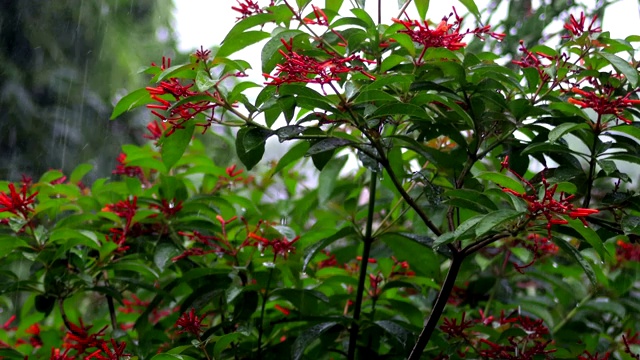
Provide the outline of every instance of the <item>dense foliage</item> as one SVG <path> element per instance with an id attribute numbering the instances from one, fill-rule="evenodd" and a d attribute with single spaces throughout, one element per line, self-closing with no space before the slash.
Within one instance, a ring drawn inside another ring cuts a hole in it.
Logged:
<path id="1" fill-rule="evenodd" d="M 639 79 L 635 48 L 640 36 L 612 40 L 595 19 L 578 13 L 567 17 L 559 47 L 520 43 L 512 60 L 467 44 L 475 37 L 493 43 L 510 38 L 486 25 L 468 26 L 456 10 L 435 23 L 407 18 L 405 11 L 412 1 L 404 2 L 397 18 L 374 21 L 357 0 L 349 10 L 342 0 L 327 0 L 322 8 L 316 2 L 279 0 L 266 5 L 247 0 L 237 1 L 238 21 L 219 48 L 198 50 L 187 64 L 172 64 L 168 57 L 146 69 L 152 84 L 120 99 L 111 118 L 145 105 L 152 113 L 145 146 L 124 145 L 112 178 L 82 183 L 91 166 L 83 164 L 67 175 L 53 169 L 38 179 L 2 184 L 0 195 L 0 317 L 0 357 L 67 359 L 280 359 L 284 358 L 537 359 L 640 359 L 638 274 L 640 255 L 640 196 L 634 191 L 640 162 Z M 263 40 L 261 59 L 265 83 L 248 82 L 249 62 L 231 57 L 237 52 Z M 269 138 L 290 144 L 285 154 L 269 164 L 262 162 Z M 235 150 L 238 160 L 206 150 L 211 141 Z M 429 1 L 414 0 L 419 16 L 424 19 Z M 474 1 L 466 0 L 467 11 L 479 18 Z"/>

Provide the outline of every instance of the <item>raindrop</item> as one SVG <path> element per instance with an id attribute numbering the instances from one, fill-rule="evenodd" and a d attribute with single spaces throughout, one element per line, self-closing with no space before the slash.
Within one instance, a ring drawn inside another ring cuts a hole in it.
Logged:
<path id="1" fill-rule="evenodd" d="M 275 266 L 276 266 L 274 262 L 267 262 L 263 263 L 264 266 L 268 268 L 275 268 Z"/>
<path id="2" fill-rule="evenodd" d="M 166 123 L 167 121 L 167 119 L 163 119 L 162 122 Z"/>
<path id="3" fill-rule="evenodd" d="M 555 303 L 559 303 L 559 299 L 558 298 L 554 298 L 553 300 Z"/>
<path id="4" fill-rule="evenodd" d="M 286 216 L 282 216 L 284 217 L 281 217 L 280 221 L 280 225 L 285 226 L 288 224 L 288 218 Z"/>
<path id="5" fill-rule="evenodd" d="M 552 262 L 552 267 L 554 268 L 558 268 L 558 264 L 554 262 L 553 264 Z"/>
<path id="6" fill-rule="evenodd" d="M 170 209 L 173 209 L 175 206 L 174 202 L 172 200 L 170 203 L 169 201 L 169 205 L 168 203 Z"/>

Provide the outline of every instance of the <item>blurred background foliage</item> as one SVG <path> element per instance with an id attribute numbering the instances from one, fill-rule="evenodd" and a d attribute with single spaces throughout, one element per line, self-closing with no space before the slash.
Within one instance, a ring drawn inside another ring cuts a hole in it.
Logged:
<path id="1" fill-rule="evenodd" d="M 176 57 L 177 41 L 172 25 L 174 5 L 170 0 L 107 0 L 95 1 L 73 0 L 42 1 L 34 0 L 2 0 L 0 7 L 0 179 L 17 180 L 23 174 L 37 178 L 48 169 L 59 169 L 68 174 L 78 163 L 89 162 L 95 167 L 87 180 L 109 176 L 122 144 L 130 143 L 139 144 L 145 140 L 141 135 L 149 118 L 145 111 L 129 114 L 120 121 L 108 121 L 114 103 L 129 90 L 140 86 L 148 79 L 138 70 L 153 61 L 159 62 L 162 56 Z M 586 8 L 575 0 L 489 0 L 483 14 L 482 22 L 508 34 L 505 41 L 491 50 L 518 59 L 519 40 L 524 40 L 528 47 L 548 41 L 561 29 L 561 25 L 570 13 L 582 10 L 589 15 L 597 14 L 602 19 L 610 0 L 596 0 L 596 7 Z M 487 45 L 476 39 L 468 46 L 468 51 L 477 51 Z M 508 8 L 506 18 L 500 19 L 493 15 L 495 10 L 504 6 Z M 220 1 L 220 6 L 230 8 L 235 1 Z"/>
<path id="2" fill-rule="evenodd" d="M 126 121 L 108 122 L 115 101 L 130 89 L 141 86 L 147 78 L 137 73 L 141 67 L 175 52 L 176 42 L 171 23 L 173 6 L 171 1 L 141 0 L 109 0 L 93 1 L 75 0 L 53 1 L 25 0 L 2 0 L 0 6 L 0 179 L 16 180 L 23 174 L 37 178 L 48 169 L 60 169 L 67 174 L 79 163 L 88 162 L 94 166 L 92 178 L 109 176 L 122 143 L 140 143 L 147 115 L 128 115 Z"/>

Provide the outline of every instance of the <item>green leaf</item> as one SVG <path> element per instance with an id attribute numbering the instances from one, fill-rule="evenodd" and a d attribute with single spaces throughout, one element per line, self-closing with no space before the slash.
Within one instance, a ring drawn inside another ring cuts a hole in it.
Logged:
<path id="1" fill-rule="evenodd" d="M 398 65 L 404 62 L 406 63 L 409 60 L 405 57 L 400 55 L 395 54 L 391 54 L 383 60 L 380 66 L 380 71 L 382 72 L 386 72 L 390 70 L 397 65 Z"/>
<path id="2" fill-rule="evenodd" d="M 307 156 L 325 152 L 337 149 L 351 144 L 351 141 L 341 138 L 333 138 L 329 138 L 323 139 L 317 142 L 310 146 L 310 147 L 307 151 Z"/>
<path id="3" fill-rule="evenodd" d="M 313 326 L 307 329 L 298 336 L 292 346 L 291 352 L 291 356 L 293 360 L 297 360 L 301 359 L 307 346 L 320 337 L 322 334 L 338 324 L 337 322 L 325 322 Z"/>
<path id="4" fill-rule="evenodd" d="M 215 57 L 227 57 L 232 54 L 262 40 L 270 37 L 270 34 L 268 32 L 260 31 L 245 31 L 238 34 L 233 37 L 232 41 L 228 41 L 224 42 L 218 51 Z"/>
<path id="5" fill-rule="evenodd" d="M 414 334 L 406 328 L 400 325 L 398 321 L 388 320 L 380 320 L 375 322 L 376 326 L 377 325 L 394 338 L 405 350 L 409 350 L 409 345 L 413 345 Z"/>
<path id="6" fill-rule="evenodd" d="M 260 14 L 256 14 L 243 19 L 234 25 L 232 29 L 228 33 L 225 37 L 222 43 L 229 41 L 234 41 L 237 36 L 245 32 L 245 30 L 255 27 L 259 25 L 263 25 L 269 22 L 274 20 L 274 15 L 271 13 L 264 13 Z"/>
<path id="7" fill-rule="evenodd" d="M 443 234 L 436 239 L 433 244 L 433 248 L 435 249 L 443 245 L 448 244 L 456 240 L 469 230 L 476 226 L 486 215 L 482 214 L 483 215 L 478 215 L 468 219 L 462 223 L 452 232 L 448 232 Z"/>
<path id="8" fill-rule="evenodd" d="M 184 64 L 182 65 L 177 65 L 166 69 L 159 74 L 151 81 L 156 82 L 160 82 L 172 78 L 178 78 L 195 79 L 196 73 L 192 64 Z"/>
<path id="9" fill-rule="evenodd" d="M 493 210 L 497 210 L 496 205 L 485 195 L 478 191 L 470 189 L 454 189 L 454 190 L 445 191 L 444 195 L 452 199 L 448 202 L 454 205 L 456 205 L 464 207 L 464 204 L 470 203 L 475 205 L 474 208 L 479 209 L 479 212 L 485 212 Z M 451 200 L 459 200 L 464 200 L 459 204 Z"/>
<path id="10" fill-rule="evenodd" d="M 428 11 L 429 5 L 429 0 L 414 0 L 415 5 L 418 12 L 419 18 L 420 20 L 424 20 L 426 19 L 426 15 Z"/>
<path id="11" fill-rule="evenodd" d="M 27 358 L 29 357 L 21 353 L 16 350 L 9 348 L 1 348 L 0 351 L 0 358 L 9 360 L 11 359 L 22 360 Z"/>
<path id="12" fill-rule="evenodd" d="M 578 263 L 583 269 L 586 275 L 594 287 L 598 285 L 598 282 L 594 271 L 590 264 L 575 247 L 563 239 L 556 237 L 551 238 L 555 244 L 566 253 L 570 255 L 573 259 L 577 261 Z"/>
<path id="13" fill-rule="evenodd" d="M 246 152 L 250 151 L 258 147 L 263 146 L 267 138 L 274 134 L 272 131 L 260 128 L 254 127 L 256 128 L 250 128 L 249 131 L 244 134 L 243 139 L 243 145 Z"/>
<path id="14" fill-rule="evenodd" d="M 165 271 L 166 268 L 172 264 L 171 259 L 181 254 L 181 251 L 175 246 L 171 244 L 167 243 L 159 243 L 156 247 L 153 257 L 154 263 L 161 273 Z"/>
<path id="15" fill-rule="evenodd" d="M 343 1 L 344 0 L 325 0 L 325 9 L 331 11 L 329 12 L 339 13 L 339 11 L 342 5 Z"/>
<path id="16" fill-rule="evenodd" d="M 212 79 L 209 75 L 205 70 L 200 70 L 197 72 L 196 79 L 196 86 L 199 92 L 203 92 L 207 91 L 216 85 L 217 81 L 217 80 Z"/>
<path id="17" fill-rule="evenodd" d="M 583 239 L 587 241 L 594 249 L 600 256 L 601 260 L 605 260 L 605 258 L 612 258 L 611 254 L 605 249 L 603 242 L 600 238 L 598 234 L 592 229 L 586 226 L 578 219 L 568 219 L 570 228 L 571 227 L 581 235 Z"/>
<path id="18" fill-rule="evenodd" d="M 332 235 L 321 240 L 306 248 L 303 253 L 305 253 L 303 262 L 302 271 L 306 271 L 308 265 L 315 255 L 321 251 L 334 242 L 349 236 L 355 234 L 353 227 L 349 226 L 342 228 Z"/>
<path id="19" fill-rule="evenodd" d="M 157 354 L 150 359 L 152 360 L 194 360 L 194 358 L 190 356 L 180 354 L 160 353 L 162 354 Z"/>
<path id="20" fill-rule="evenodd" d="M 369 31 L 374 31 L 376 27 L 375 23 L 368 13 L 364 10 L 355 8 L 356 9 L 351 9 L 351 12 L 359 19 L 365 22 L 367 26 L 366 29 Z"/>
<path id="21" fill-rule="evenodd" d="M 402 33 L 396 33 L 389 36 L 392 39 L 396 40 L 397 43 L 402 47 L 407 50 L 408 54 L 415 58 L 416 52 L 416 51 L 414 43 L 410 36 L 406 34 Z"/>
<path id="22" fill-rule="evenodd" d="M 322 170 L 319 175 L 317 193 L 318 191 L 318 200 L 320 205 L 322 205 L 331 197 L 341 170 L 347 162 L 348 157 L 346 155 L 335 159 L 328 163 Z"/>
<path id="23" fill-rule="evenodd" d="M 215 342 L 213 354 L 214 354 L 214 359 L 221 359 L 222 353 L 225 349 L 229 347 L 229 345 L 238 339 L 242 334 L 238 332 L 226 334 L 218 338 Z"/>
<path id="24" fill-rule="evenodd" d="M 499 210 L 488 214 L 480 221 L 475 230 L 476 236 L 480 237 L 493 230 L 497 230 L 499 226 L 520 216 L 524 213 L 519 211 L 508 209 L 503 210 Z"/>
<path id="25" fill-rule="evenodd" d="M 638 70 L 633 67 L 625 60 L 621 58 L 616 55 L 604 52 L 598 52 L 599 55 L 604 58 L 617 70 L 623 74 L 634 87 L 638 86 Z"/>
<path id="26" fill-rule="evenodd" d="M 374 111 L 368 118 L 377 118 L 387 116 L 406 115 L 415 118 L 427 119 L 428 115 L 424 109 L 416 105 L 396 102 L 397 103 L 383 105 Z"/>
<path id="27" fill-rule="evenodd" d="M 239 130 L 237 134 L 236 141 L 236 151 L 238 156 L 247 169 L 250 170 L 261 160 L 265 150 L 265 141 L 255 143 L 255 136 L 253 140 L 249 140 L 248 143 L 254 147 L 250 150 L 245 149 L 245 143 L 244 139 L 247 134 L 254 128 L 246 128 L 246 127 Z M 248 136 L 252 137 L 255 135 L 250 135 Z"/>
<path id="28" fill-rule="evenodd" d="M 159 279 L 159 274 L 154 270 L 150 267 L 143 263 L 138 260 L 119 260 L 121 261 L 112 264 L 107 267 L 111 268 L 117 271 L 130 271 L 144 276 L 148 279 Z"/>
<path id="29" fill-rule="evenodd" d="M 475 16 L 478 22 L 482 22 L 478 8 L 475 3 L 474 0 L 460 0 L 461 3 L 468 9 L 471 14 Z"/>
<path id="30" fill-rule="evenodd" d="M 279 172 L 283 169 L 288 165 L 304 157 L 308 150 L 310 146 L 309 141 L 301 141 L 293 146 L 287 152 L 278 162 L 271 174 L 271 176 Z"/>
<path id="31" fill-rule="evenodd" d="M 495 183 L 501 187 L 511 189 L 519 193 L 526 193 L 524 186 L 518 181 L 512 178 L 511 178 L 504 174 L 495 172 L 484 172 L 477 175 L 476 178 L 486 180 Z"/>
<path id="32" fill-rule="evenodd" d="M 548 135 L 549 142 L 554 143 L 559 139 L 566 134 L 579 129 L 588 129 L 589 125 L 585 123 L 564 123 L 557 126 L 550 131 Z"/>
<path id="33" fill-rule="evenodd" d="M 180 159 L 183 155 L 189 144 L 193 136 L 195 128 L 195 121 L 191 120 L 185 122 L 182 126 L 184 127 L 176 129 L 174 133 L 167 137 L 165 137 L 162 143 L 161 153 L 162 159 L 167 171 L 171 169 Z"/>
<path id="34" fill-rule="evenodd" d="M 383 91 L 379 90 L 366 90 L 360 93 L 353 101 L 354 104 L 364 103 L 387 102 L 397 102 L 398 99 L 391 95 Z"/>
<path id="35" fill-rule="evenodd" d="M 86 163 L 84 163 L 79 165 L 74 169 L 70 175 L 69 180 L 70 183 L 76 184 L 81 181 L 83 177 L 93 169 L 93 165 Z"/>
<path id="36" fill-rule="evenodd" d="M 137 107 L 151 103 L 154 101 L 150 96 L 146 89 L 142 88 L 134 91 L 121 98 L 115 106 L 111 115 L 110 120 L 114 119 L 121 115 L 121 114 Z"/>
<path id="37" fill-rule="evenodd" d="M 13 250 L 20 247 L 28 247 L 28 243 L 18 237 L 12 236 L 0 236 L 0 254 L 2 254 L 2 257 L 8 254 Z M 18 230 L 18 231 L 23 227 L 21 226 Z"/>

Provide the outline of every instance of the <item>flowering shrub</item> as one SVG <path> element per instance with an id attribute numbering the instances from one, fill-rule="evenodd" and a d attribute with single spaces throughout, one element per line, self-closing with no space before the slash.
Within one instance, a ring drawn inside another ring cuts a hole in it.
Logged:
<path id="1" fill-rule="evenodd" d="M 146 69 L 153 83 L 122 98 L 114 109 L 113 118 L 132 108 L 146 106 L 150 113 L 146 146 L 124 146 L 111 178 L 84 185 L 81 178 L 92 168 L 84 163 L 69 175 L 52 169 L 36 181 L 0 184 L 0 358 L 101 359 L 280 359 L 284 358 L 535 359 L 639 359 L 638 273 L 640 222 L 640 198 L 635 191 L 640 153 L 637 36 L 615 41 L 585 14 L 568 18 L 558 48 L 521 42 L 514 60 L 483 51 L 480 42 L 507 41 L 509 36 L 486 25 L 470 28 L 456 10 L 436 23 L 408 18 L 406 0 L 398 17 L 374 21 L 357 0 L 349 14 L 342 1 L 270 1 L 237 0 L 238 21 L 219 48 L 198 50 L 186 64 L 172 64 L 168 57 Z M 268 38 L 261 51 L 263 82 L 247 80 L 255 72 L 246 60 L 231 58 L 236 52 Z M 270 162 L 263 161 L 268 138 L 290 143 L 285 154 Z M 208 152 L 209 144 L 234 147 L 237 158 Z M 416 1 L 418 12 L 424 19 L 427 1 Z M 468 11 L 479 17 L 474 1 L 465 1 Z"/>

